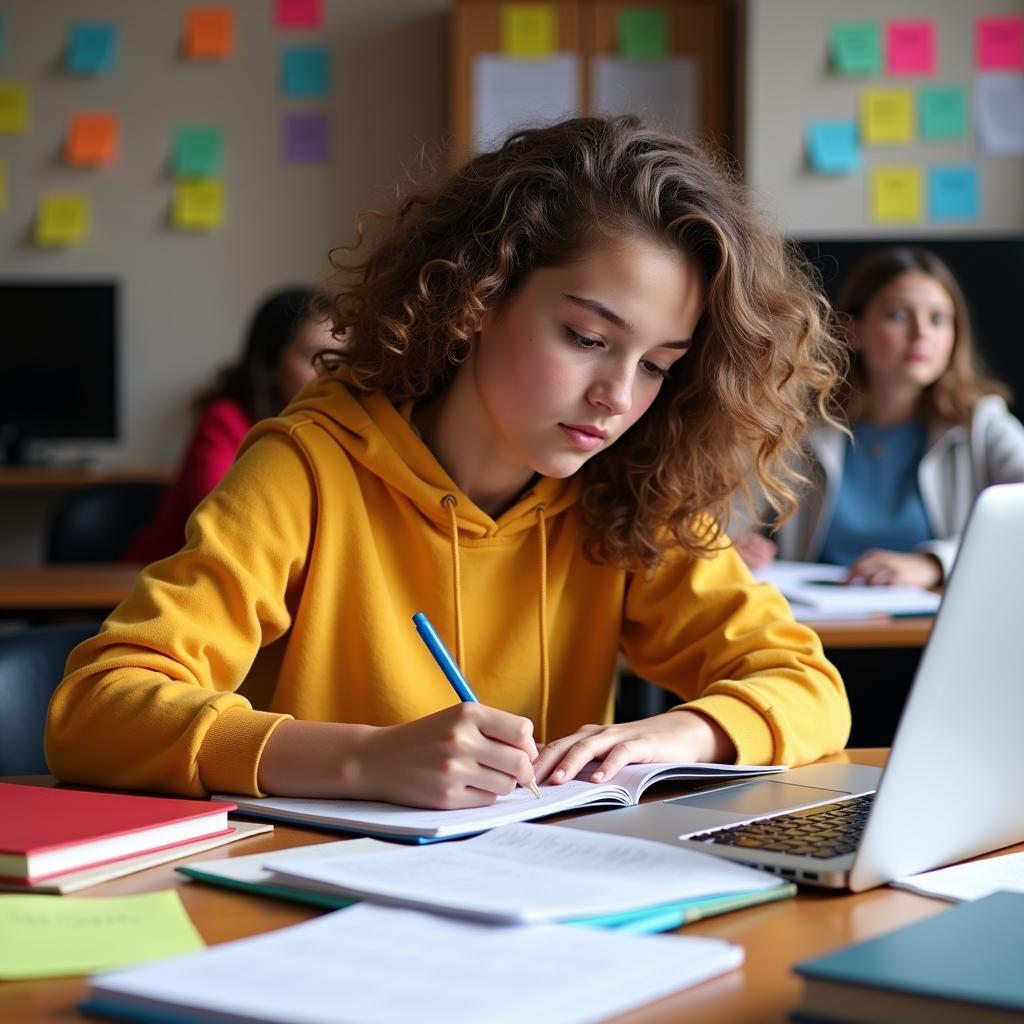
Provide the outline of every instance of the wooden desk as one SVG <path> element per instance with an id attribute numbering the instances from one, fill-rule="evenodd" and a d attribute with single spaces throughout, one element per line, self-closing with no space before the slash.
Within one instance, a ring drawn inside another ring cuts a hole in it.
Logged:
<path id="1" fill-rule="evenodd" d="M 65 466 L 27 465 L 23 466 L 0 466 L 0 489 L 33 490 L 68 489 L 105 483 L 125 481 L 170 482 L 175 470 L 171 467 L 139 466 L 85 467 Z"/>
<path id="2" fill-rule="evenodd" d="M 882 888 L 858 895 L 803 891 L 794 899 L 743 910 L 687 926 L 681 933 L 720 937 L 744 946 L 747 956 L 744 968 L 640 1009 L 618 1020 L 632 1024 L 676 1024 L 680 1021 L 712 1021 L 716 1024 L 782 1023 L 801 997 L 801 984 L 791 971 L 794 963 L 853 942 L 864 940 L 940 912 L 948 903 L 897 890 Z M 233 892 L 188 881 L 173 871 L 173 865 L 164 865 L 91 889 L 67 899 L 130 894 L 176 887 L 195 925 L 208 943 L 214 944 L 298 923 L 318 915 L 314 908 Z M 72 1008 L 87 990 L 82 977 L 56 980 L 0 983 L 0 1020 L 31 1024 L 80 1020 Z M 259 836 L 192 858 L 196 860 L 249 854 L 338 839 L 338 835 L 278 825 L 273 834 Z M 849 751 L 826 760 L 882 765 L 887 752 L 880 750 Z"/>
<path id="3" fill-rule="evenodd" d="M 38 613 L 87 613 L 95 617 L 109 612 L 128 594 L 139 572 L 140 566 L 115 563 L 24 566 L 0 566 L 0 617 L 32 616 Z"/>
<path id="4" fill-rule="evenodd" d="M 877 618 L 844 622 L 834 621 L 819 623 L 807 622 L 820 635 L 824 648 L 882 648 L 903 647 L 920 648 L 924 646 L 930 634 L 934 617 L 928 616 L 905 618 L 892 618 L 881 616 Z"/>

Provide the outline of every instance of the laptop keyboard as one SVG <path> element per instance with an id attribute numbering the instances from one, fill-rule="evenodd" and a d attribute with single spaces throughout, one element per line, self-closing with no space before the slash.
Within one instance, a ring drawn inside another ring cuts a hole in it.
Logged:
<path id="1" fill-rule="evenodd" d="M 808 856 L 823 859 L 851 853 L 856 849 L 863 831 L 874 794 L 867 794 L 847 800 L 795 811 L 742 825 L 687 836 L 689 840 L 749 849 Z"/>

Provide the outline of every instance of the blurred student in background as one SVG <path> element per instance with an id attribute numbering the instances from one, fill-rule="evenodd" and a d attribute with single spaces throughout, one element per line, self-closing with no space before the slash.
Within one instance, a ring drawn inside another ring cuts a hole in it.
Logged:
<path id="1" fill-rule="evenodd" d="M 850 580 L 876 585 L 941 585 L 951 569 L 974 497 L 987 485 L 1024 480 L 1024 426 L 1007 410 L 1008 389 L 980 370 L 964 295 L 948 266 L 928 249 L 895 246 L 873 252 L 852 269 L 835 304 L 851 353 L 850 373 L 843 403 L 852 436 L 826 425 L 810 429 L 806 442 L 808 487 L 794 515 L 777 529 L 772 540 L 751 532 L 735 538 L 736 548 L 753 569 L 776 557 L 850 566 Z"/>
<path id="2" fill-rule="evenodd" d="M 336 345 L 321 293 L 305 288 L 289 288 L 269 295 L 252 316 L 241 355 L 236 362 L 222 369 L 213 383 L 196 401 L 199 417 L 176 478 L 161 498 L 155 518 L 134 537 L 124 556 L 126 561 L 149 563 L 169 555 L 183 546 L 187 518 L 230 468 L 243 437 L 257 420 L 278 415 L 297 393 L 317 375 L 312 362 L 315 353 Z"/>

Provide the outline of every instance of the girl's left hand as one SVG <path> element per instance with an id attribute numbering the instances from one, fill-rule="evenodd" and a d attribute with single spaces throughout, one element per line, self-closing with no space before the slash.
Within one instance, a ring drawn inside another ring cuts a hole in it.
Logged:
<path id="1" fill-rule="evenodd" d="M 533 765 L 537 781 L 558 784 L 570 781 L 592 760 L 600 762 L 587 781 L 602 782 L 611 780 L 620 769 L 629 763 L 675 762 L 683 763 L 694 762 L 735 763 L 736 752 L 733 743 L 718 724 L 696 712 L 677 710 L 633 722 L 608 725 L 585 725 L 571 735 L 545 745 Z"/>
<path id="2" fill-rule="evenodd" d="M 867 552 L 859 557 L 850 568 L 848 582 L 862 581 L 868 585 L 879 586 L 915 586 L 927 588 L 937 586 L 942 580 L 942 568 L 939 560 L 930 554 L 914 553 L 901 553 L 876 549 Z"/>

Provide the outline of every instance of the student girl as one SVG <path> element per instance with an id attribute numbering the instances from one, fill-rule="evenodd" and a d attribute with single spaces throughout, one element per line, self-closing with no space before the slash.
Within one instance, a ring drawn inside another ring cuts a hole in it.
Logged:
<path id="1" fill-rule="evenodd" d="M 277 415 L 316 374 L 312 361 L 317 352 L 335 343 L 325 309 L 314 309 L 324 298 L 311 289 L 291 288 L 273 293 L 262 302 L 250 322 L 240 358 L 221 372 L 214 384 L 196 401 L 200 414 L 175 479 L 163 494 L 155 516 L 131 541 L 124 557 L 125 561 L 150 562 L 170 555 L 184 544 L 186 519 L 231 467 L 242 439 L 257 419 Z"/>
<path id="2" fill-rule="evenodd" d="M 748 206 L 740 188 L 695 146 L 619 118 L 579 119 L 514 135 L 498 150 L 478 156 L 435 188 L 408 196 L 363 262 L 343 268 L 333 325 L 352 341 L 280 417 L 256 424 L 232 470 L 192 516 L 184 549 L 143 572 L 131 596 L 72 657 L 51 705 L 46 742 L 49 766 L 64 781 L 200 795 L 213 791 L 363 798 L 440 808 L 481 805 L 534 780 L 564 783 L 595 759 L 587 778 L 610 779 L 625 763 L 646 761 L 805 762 L 843 747 L 851 723 L 844 687 L 812 631 L 795 622 L 777 591 L 753 581 L 715 522 L 748 472 L 784 503 L 795 483 L 785 464 L 812 409 L 821 409 L 837 377 L 822 304 Z M 638 673 L 677 692 L 685 704 L 644 721 L 610 725 L 613 679 L 620 649 Z M 422 609 L 454 652 L 481 703 L 459 703 L 410 621 Z"/>
<path id="3" fill-rule="evenodd" d="M 928 587 L 942 583 L 951 568 L 972 502 L 986 485 L 1024 480 L 1024 428 L 1006 408 L 1007 389 L 979 371 L 965 298 L 950 269 L 934 253 L 922 248 L 899 247 L 876 250 L 852 270 L 836 303 L 852 355 L 850 380 L 843 404 L 852 429 L 849 437 L 827 423 L 808 432 L 806 474 L 814 481 L 800 501 L 796 514 L 781 525 L 772 541 L 756 536 L 741 536 L 736 545 L 752 567 L 760 567 L 778 551 L 783 558 L 850 566 L 850 578 L 872 584 L 910 584 Z"/>

